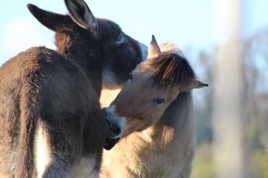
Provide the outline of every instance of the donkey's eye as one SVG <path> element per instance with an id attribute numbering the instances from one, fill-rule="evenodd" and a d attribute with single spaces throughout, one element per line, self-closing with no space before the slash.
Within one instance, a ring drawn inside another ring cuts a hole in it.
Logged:
<path id="1" fill-rule="evenodd" d="M 157 104 L 161 104 L 165 102 L 165 98 L 163 97 L 156 97 L 158 98 L 154 98 L 153 101 L 153 102 Z"/>
<path id="2" fill-rule="evenodd" d="M 124 36 L 123 33 L 120 33 L 117 37 L 115 44 L 116 43 L 118 45 L 122 44 L 123 42 L 124 44 L 125 38 Z"/>

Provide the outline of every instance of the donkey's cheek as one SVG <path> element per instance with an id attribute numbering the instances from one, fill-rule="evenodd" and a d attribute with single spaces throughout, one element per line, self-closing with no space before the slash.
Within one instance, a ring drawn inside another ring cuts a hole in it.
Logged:
<path id="1" fill-rule="evenodd" d="M 136 131 L 140 130 L 140 127 L 141 129 L 143 125 L 141 121 L 136 119 L 128 119 L 126 126 L 123 132 L 123 136 L 126 136 Z"/>
<path id="2" fill-rule="evenodd" d="M 115 89 L 120 87 L 118 81 L 117 83 L 116 77 L 113 71 L 108 67 L 104 68 L 104 69 L 102 73 L 102 83 L 104 88 L 111 89 Z"/>

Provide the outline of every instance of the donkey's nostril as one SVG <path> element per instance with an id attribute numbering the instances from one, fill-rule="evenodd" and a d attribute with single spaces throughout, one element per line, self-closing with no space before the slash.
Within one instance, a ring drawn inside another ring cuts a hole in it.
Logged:
<path id="1" fill-rule="evenodd" d="M 116 125 L 110 122 L 109 121 L 109 125 L 110 129 L 112 132 L 113 137 L 118 137 L 121 133 L 121 129 Z"/>
<path id="2" fill-rule="evenodd" d="M 114 123 L 109 120 L 106 120 L 107 123 L 110 130 L 111 136 L 109 137 L 114 138 L 119 138 L 121 134 L 121 129 L 118 124 L 119 123 Z"/>

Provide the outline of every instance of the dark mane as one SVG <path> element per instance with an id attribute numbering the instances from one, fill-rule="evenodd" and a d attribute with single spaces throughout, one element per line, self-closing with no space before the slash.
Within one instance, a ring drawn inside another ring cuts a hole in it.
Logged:
<path id="1" fill-rule="evenodd" d="M 174 53 L 170 53 L 168 54 L 163 54 L 158 57 L 155 58 L 151 64 L 155 71 L 152 78 L 153 78 L 153 83 L 157 85 L 166 87 L 169 86 L 171 87 L 177 85 L 182 85 L 187 84 L 190 80 L 195 78 L 195 74 L 193 70 L 188 62 L 185 58 Z"/>

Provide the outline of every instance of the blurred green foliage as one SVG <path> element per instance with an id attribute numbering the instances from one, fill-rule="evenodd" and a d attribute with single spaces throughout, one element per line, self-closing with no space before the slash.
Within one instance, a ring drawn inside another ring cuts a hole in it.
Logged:
<path id="1" fill-rule="evenodd" d="M 253 156 L 252 161 L 250 167 L 253 174 L 254 176 L 255 174 L 256 178 L 268 178 L 268 148 L 267 148 L 263 150 L 257 150 L 257 151 L 253 153 Z"/>
<path id="2" fill-rule="evenodd" d="M 192 178 L 216 178 L 215 176 L 213 160 L 212 144 L 206 143 L 197 146 L 195 158 L 193 162 Z M 251 154 L 250 162 L 248 166 L 248 171 L 247 173 L 249 178 L 268 178 L 268 148 L 263 149 L 261 148 L 257 148 L 259 149 L 251 150 L 250 156 Z"/>
<path id="3" fill-rule="evenodd" d="M 198 146 L 194 161 L 193 160 L 193 165 L 192 178 L 213 178 L 214 172 L 213 164 L 212 149 L 210 144 L 203 144 Z"/>

